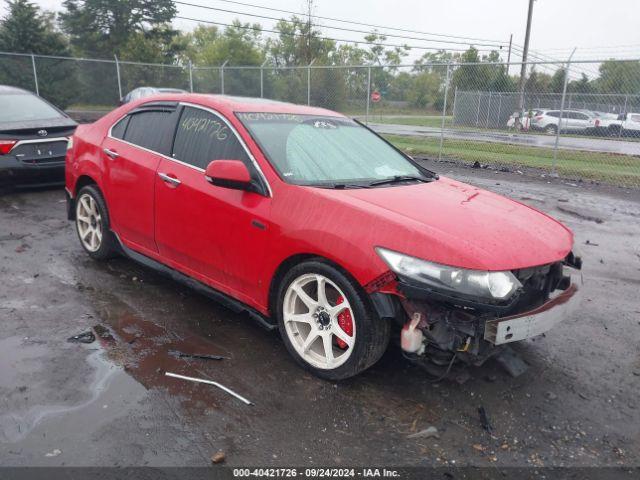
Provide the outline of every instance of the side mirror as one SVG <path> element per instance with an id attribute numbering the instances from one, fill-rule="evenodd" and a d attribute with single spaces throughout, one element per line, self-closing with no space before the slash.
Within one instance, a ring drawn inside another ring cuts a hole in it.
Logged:
<path id="1" fill-rule="evenodd" d="M 239 160 L 215 160 L 210 162 L 205 171 L 205 176 L 208 182 L 214 185 L 226 188 L 249 191 L 253 190 L 250 173 L 245 164 Z"/>

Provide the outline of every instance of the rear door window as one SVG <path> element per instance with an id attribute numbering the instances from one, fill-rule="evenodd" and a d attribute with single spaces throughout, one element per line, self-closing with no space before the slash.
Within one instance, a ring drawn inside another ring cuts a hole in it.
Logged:
<path id="1" fill-rule="evenodd" d="M 124 137 L 125 141 L 152 151 L 168 155 L 170 147 L 170 139 L 172 135 L 172 111 L 166 110 L 149 110 L 130 114 Z"/>
<path id="2" fill-rule="evenodd" d="M 213 160 L 241 160 L 251 169 L 249 159 L 245 150 L 234 133 L 220 117 L 202 109 L 190 107 L 185 107 L 179 121 L 174 144 L 172 156 L 176 159 L 202 169 L 206 169 L 207 165 Z"/>
<path id="3" fill-rule="evenodd" d="M 126 128 L 130 118 L 130 116 L 127 116 L 121 120 L 112 127 L 111 134 L 114 138 L 123 139 L 124 139 Z"/>

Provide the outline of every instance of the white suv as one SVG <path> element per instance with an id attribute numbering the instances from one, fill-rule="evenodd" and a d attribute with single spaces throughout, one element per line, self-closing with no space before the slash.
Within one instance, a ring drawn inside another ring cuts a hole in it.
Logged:
<path id="1" fill-rule="evenodd" d="M 593 130 L 598 126 L 599 120 L 589 113 L 584 111 L 574 110 L 565 110 L 562 114 L 562 122 L 560 126 L 560 110 L 538 110 L 535 115 L 531 120 L 531 128 L 535 130 L 541 130 L 549 134 L 557 134 L 559 124 L 561 131 L 586 132 Z"/>

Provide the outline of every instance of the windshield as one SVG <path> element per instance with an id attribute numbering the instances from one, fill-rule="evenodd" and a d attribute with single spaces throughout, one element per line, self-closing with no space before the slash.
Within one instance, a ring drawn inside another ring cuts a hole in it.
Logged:
<path id="1" fill-rule="evenodd" d="M 10 94 L 8 95 L 2 95 L 0 113 L 0 122 L 21 122 L 35 120 L 62 118 L 63 116 L 58 110 L 34 95 L 28 94 Z"/>
<path id="2" fill-rule="evenodd" d="M 292 184 L 328 186 L 368 185 L 377 181 L 405 177 L 429 178 L 416 166 L 400 153 L 374 134 L 352 120 L 337 117 L 272 113 L 238 113 L 237 115 L 260 146 L 267 157 L 285 181 Z"/>

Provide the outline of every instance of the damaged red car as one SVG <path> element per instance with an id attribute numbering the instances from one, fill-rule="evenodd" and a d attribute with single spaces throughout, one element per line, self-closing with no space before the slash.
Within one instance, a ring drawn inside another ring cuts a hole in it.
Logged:
<path id="1" fill-rule="evenodd" d="M 66 184 L 69 218 L 74 220 L 80 243 L 91 257 L 101 260 L 120 253 L 187 284 L 237 311 L 245 311 L 269 328 L 278 328 L 291 355 L 304 367 L 324 379 L 345 379 L 373 366 L 387 348 L 391 338 L 398 339 L 408 359 L 448 366 L 456 361 L 479 364 L 500 350 L 503 345 L 542 334 L 568 315 L 579 300 L 581 259 L 573 254 L 573 233 L 555 219 L 513 200 L 438 175 L 425 168 L 360 123 L 328 110 L 266 100 L 208 95 L 181 94 L 150 97 L 122 106 L 91 125 L 81 125 L 69 143 L 66 161 Z"/>

